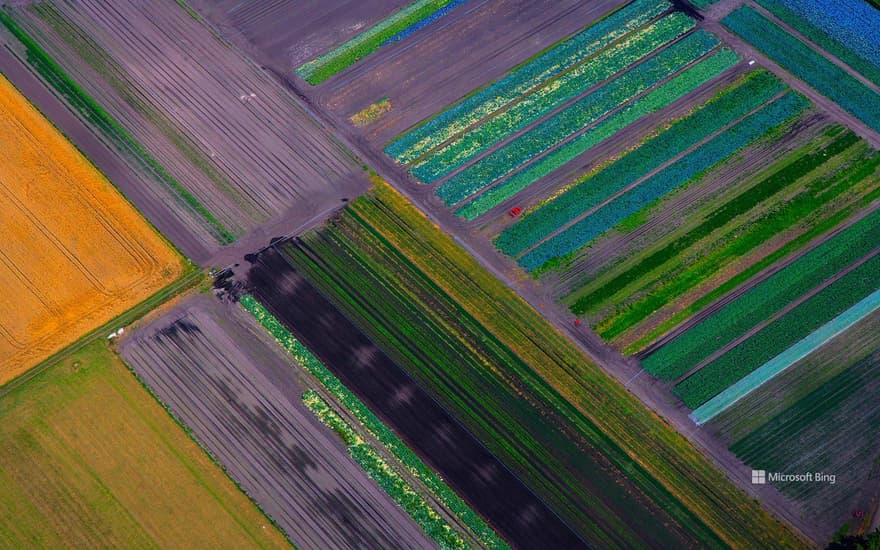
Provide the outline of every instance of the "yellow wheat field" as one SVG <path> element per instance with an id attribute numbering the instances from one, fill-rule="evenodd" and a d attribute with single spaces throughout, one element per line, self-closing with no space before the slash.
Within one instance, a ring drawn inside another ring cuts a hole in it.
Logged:
<path id="1" fill-rule="evenodd" d="M 0 290 L 0 384 L 7 382 L 61 348 L 152 295 L 179 276 L 184 268 L 183 261 L 98 171 L 3 77 L 0 75 Z"/>

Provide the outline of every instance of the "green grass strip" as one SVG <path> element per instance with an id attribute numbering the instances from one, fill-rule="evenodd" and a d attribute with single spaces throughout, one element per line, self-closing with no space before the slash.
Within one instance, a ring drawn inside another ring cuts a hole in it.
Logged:
<path id="1" fill-rule="evenodd" d="M 880 232 L 880 210 L 876 210 L 840 232 L 755 286 L 711 316 L 665 345 L 642 361 L 643 367 L 655 376 L 669 380 L 677 378 L 745 332 L 855 261 L 877 246 L 877 236 Z"/>
<path id="2" fill-rule="evenodd" d="M 212 234 L 220 244 L 230 244 L 237 238 L 221 224 L 196 198 L 164 169 L 139 143 L 65 72 L 12 18 L 5 10 L 0 9 L 0 21 L 25 47 L 27 54 L 27 60 L 48 83 L 88 122 L 101 130 L 120 152 L 131 155 L 146 170 L 155 175 L 157 179 L 182 200 L 184 204 L 206 222 Z"/>
<path id="3" fill-rule="evenodd" d="M 841 314 L 880 286 L 880 253 L 852 270 L 759 331 L 678 384 L 673 391 L 691 409 L 698 407 L 737 381 L 820 327 L 826 322 Z"/>
<path id="4" fill-rule="evenodd" d="M 875 311 L 880 307 L 880 289 L 872 293 L 794 345 L 750 373 L 696 409 L 690 416 L 698 425 L 704 424 L 740 400 L 771 380 L 777 375 L 807 356 L 850 328 Z"/>
<path id="5" fill-rule="evenodd" d="M 452 0 L 417 0 L 345 43 L 297 68 L 296 73 L 312 85 L 317 85 L 349 67 L 379 49 L 385 41 L 405 29 L 449 4 Z"/>
<path id="6" fill-rule="evenodd" d="M 694 28 L 696 22 L 682 13 L 674 13 L 649 26 L 634 32 L 624 40 L 610 47 L 543 87 L 526 96 L 505 110 L 453 140 L 412 165 L 411 173 L 424 183 L 431 183 L 463 165 L 492 146 L 543 117 L 560 106 L 649 55 L 657 49 Z"/>
<path id="7" fill-rule="evenodd" d="M 408 164 L 480 120 L 503 108 L 540 85 L 556 77 L 672 7 L 666 0 L 637 0 L 630 4 L 608 14 L 579 33 L 552 46 L 514 69 L 504 77 L 472 92 L 459 102 L 431 118 L 424 121 L 387 145 L 384 151 L 399 163 Z"/>
<path id="8" fill-rule="evenodd" d="M 391 453 L 409 469 L 411 474 L 418 478 L 436 497 L 472 531 L 479 540 L 489 548 L 510 548 L 473 510 L 390 429 L 359 399 L 318 359 L 300 342 L 261 304 L 251 295 L 244 295 L 240 301 L 241 306 L 251 314 L 302 367 L 313 376 L 350 411 L 367 430 L 387 447 Z"/>
<path id="9" fill-rule="evenodd" d="M 425 533 L 443 549 L 465 549 L 469 547 L 456 532 L 401 475 L 397 472 L 322 398 L 311 389 L 302 394 L 303 403 L 320 421 L 340 435 L 347 446 L 350 455 L 362 468 L 422 529 Z"/>

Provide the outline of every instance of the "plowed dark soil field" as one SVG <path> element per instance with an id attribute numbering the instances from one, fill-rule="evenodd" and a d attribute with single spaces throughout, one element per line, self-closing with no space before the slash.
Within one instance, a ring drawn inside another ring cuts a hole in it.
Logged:
<path id="1" fill-rule="evenodd" d="M 144 330 L 124 341 L 121 354 L 170 410 L 193 431 L 194 436 L 300 548 L 412 548 L 433 546 L 418 527 L 354 462 L 337 439 L 303 406 L 300 398 L 303 388 L 289 357 L 271 343 L 242 311 L 201 295 L 183 303 Z"/>

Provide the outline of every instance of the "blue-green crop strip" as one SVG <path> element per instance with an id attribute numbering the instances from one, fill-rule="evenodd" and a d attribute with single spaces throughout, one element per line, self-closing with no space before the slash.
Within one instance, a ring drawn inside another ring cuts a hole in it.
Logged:
<path id="1" fill-rule="evenodd" d="M 588 61 L 567 72 L 549 84 L 525 96 L 507 109 L 466 131 L 450 142 L 435 150 L 411 166 L 410 173 L 424 183 L 431 183 L 462 166 L 480 154 L 506 138 L 542 118 L 557 108 L 644 58 L 695 27 L 695 21 L 682 13 L 673 13 L 642 29 L 637 30 L 622 41 L 607 48 Z"/>
<path id="2" fill-rule="evenodd" d="M 542 206 L 502 232 L 495 240 L 496 247 L 507 255 L 516 256 L 559 229 L 569 221 L 599 204 L 718 131 L 769 101 L 787 87 L 771 73 L 762 70 L 751 74 L 735 83 L 686 116 L 677 120 L 667 128 L 615 162 L 595 173 L 584 178 L 556 198 Z"/>
<path id="3" fill-rule="evenodd" d="M 723 25 L 750 43 L 774 61 L 819 92 L 832 100 L 874 130 L 880 132 L 880 95 L 776 24 L 749 6 L 744 6 L 730 14 L 722 20 Z"/>
<path id="4" fill-rule="evenodd" d="M 499 110 L 531 89 L 556 76 L 671 8 L 671 4 L 665 0 L 638 0 L 604 18 L 574 36 L 559 43 L 501 79 L 480 90 L 401 136 L 387 145 L 384 151 L 391 157 L 402 164 L 408 164 L 477 121 Z"/>
<path id="5" fill-rule="evenodd" d="M 530 271 L 540 267 L 552 259 L 566 255 L 579 249 L 625 218 L 714 166 L 776 127 L 800 113 L 809 105 L 808 101 L 798 94 L 790 92 L 757 112 L 748 116 L 727 130 L 637 186 L 603 206 L 584 219 L 546 241 L 519 259 L 520 265 Z"/>
<path id="6" fill-rule="evenodd" d="M 563 110 L 447 180 L 436 189 L 435 194 L 448 205 L 453 205 L 467 198 L 513 170 L 553 147 L 623 104 L 627 103 L 659 82 L 680 71 L 719 45 L 719 40 L 712 35 L 702 30 L 688 36 L 609 82 L 602 87 Z"/>

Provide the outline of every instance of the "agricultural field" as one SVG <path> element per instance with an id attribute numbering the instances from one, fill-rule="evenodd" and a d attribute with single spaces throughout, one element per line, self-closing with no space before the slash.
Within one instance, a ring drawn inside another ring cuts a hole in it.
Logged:
<path id="1" fill-rule="evenodd" d="M 368 182 L 355 158 L 313 120 L 285 88 L 212 32 L 208 25 L 176 3 L 115 4 L 98 0 L 78 3 L 42 2 L 4 8 L 0 16 L 15 56 L 50 87 L 136 171 L 145 175 L 152 201 L 164 205 L 157 215 L 175 220 L 183 234 L 168 237 L 198 262 L 206 262 L 221 248 L 281 219 L 305 221 L 339 204 L 340 199 L 363 192 Z M 268 239 L 258 232 L 259 244 Z"/>
<path id="2" fill-rule="evenodd" d="M 726 16 L 722 21 L 723 25 L 750 43 L 772 60 L 817 91 L 832 100 L 875 132 L 880 132 L 880 90 L 876 84 L 870 86 L 862 82 L 831 61 L 820 52 L 803 42 L 750 6 L 743 6 Z M 835 10 L 845 8 L 835 6 Z"/>
<path id="3" fill-rule="evenodd" d="M 103 341 L 97 341 L 40 372 L 35 378 L 0 395 L 0 539 L 5 548 L 85 547 L 90 548 L 127 546 L 148 547 L 181 547 L 290 548 L 286 539 L 253 504 L 166 413 Z"/>
<path id="4" fill-rule="evenodd" d="M 177 279 L 188 269 L 184 261 L 117 191 L 5 78 L 0 77 L 0 156 L 0 193 L 6 206 L 0 224 L 4 237 L 0 250 L 3 268 L 0 277 L 7 291 L 0 303 L 0 384 L 6 383 L 59 350 L 157 293 Z"/>
<path id="5" fill-rule="evenodd" d="M 839 526 L 852 519 L 851 511 L 870 510 L 876 503 L 879 475 L 876 459 L 880 453 L 880 445 L 875 437 L 880 423 L 877 396 L 878 369 L 880 365 L 880 312 L 874 312 L 766 384 L 711 420 L 706 426 L 722 440 L 751 467 L 775 471 L 804 471 L 836 473 L 835 483 L 804 484 L 779 482 L 779 490 L 803 504 L 805 517 L 822 517 Z"/>
<path id="6" fill-rule="evenodd" d="M 371 408 L 391 417 L 403 404 L 388 405 L 388 394 L 412 396 L 427 391 L 539 495 L 588 544 L 672 544 L 678 546 L 720 546 L 752 541 L 773 531 L 776 543 L 797 544 L 778 524 L 768 523 L 754 504 L 715 473 L 704 458 L 650 414 L 626 405 L 632 397 L 598 370 L 531 309 L 473 261 L 384 183 L 378 182 L 374 192 L 354 202 L 327 226 L 262 254 L 249 276 L 254 295 Z M 387 364 L 380 374 L 364 373 L 364 358 L 357 369 L 346 367 L 352 361 L 339 353 L 339 335 L 344 333 L 348 318 L 383 350 L 365 354 L 374 362 L 377 354 L 384 352 L 416 383 L 404 390 L 388 380 L 396 370 Z M 333 347 L 319 342 L 324 329 L 308 321 L 318 311 L 337 334 Z M 753 518 L 748 525 L 762 525 L 760 533 L 723 520 L 731 507 Z M 468 491 L 444 471 L 442 462 L 435 467 L 457 491 Z M 323 293 L 346 317 L 326 314 Z M 392 421 L 389 425 L 410 438 L 408 427 Z M 430 400 L 411 398 L 422 410 Z M 504 535 L 514 527 L 496 525 Z M 424 412 L 411 412 L 406 418 L 422 417 Z M 658 522 L 657 530 L 640 528 Z M 306 290 L 314 284 L 322 294 Z M 475 501 L 476 511 L 487 510 Z"/>
<path id="7" fill-rule="evenodd" d="M 306 388 L 291 359 L 266 339 L 244 312 L 203 295 L 183 302 L 122 342 L 121 354 L 171 412 L 192 430 L 193 436 L 217 459 L 250 497 L 273 519 L 297 547 L 384 547 L 397 546 L 422 547 L 429 544 L 419 527 L 363 472 L 334 437 L 303 404 L 300 396 Z"/>
<path id="8" fill-rule="evenodd" d="M 0 306 L 0 383 L 43 363 L 0 392 L 0 404 L 56 372 L 46 358 L 60 351 L 74 377 L 84 371 L 76 353 L 97 353 L 96 328 L 115 319 L 120 354 L 164 407 L 229 476 L 274 525 L 255 532 L 243 508 L 226 504 L 228 544 L 315 547 L 797 548 L 824 544 L 843 526 L 860 535 L 880 522 L 876 387 L 880 348 L 880 60 L 876 36 L 880 12 L 863 0 L 521 0 L 313 0 L 133 2 L 46 0 L 0 6 L 0 71 L 5 75 L 6 139 L 7 244 L 0 247 L 13 291 Z M 92 498 L 83 545 L 112 544 L 133 520 Z M 751 470 L 837 474 L 836 483 L 754 482 Z M 128 326 L 147 310 L 201 276 L 199 290 Z M 55 476 L 39 492 L 93 491 L 84 482 Z M 153 519 L 144 528 L 143 545 L 165 545 Z M 15 473 L 12 497 L 0 492 L 0 506 L 12 509 L 24 476 Z M 84 442 L 76 430 L 57 439 L 68 446 Z M 51 460 L 77 462 L 44 442 Z M 11 426 L 21 453 L 30 432 Z M 187 516 L 216 517 L 207 502 Z M 27 539 L 32 531 L 7 523 L 9 532 Z M 205 270 L 200 274 L 159 236 Z M 56 131 L 15 89 L 55 123 Z"/>
<path id="9" fill-rule="evenodd" d="M 758 0 L 758 4 L 798 31 L 809 40 L 853 68 L 875 84 L 880 85 L 880 58 L 877 54 L 880 49 L 880 11 L 863 0 L 843 0 L 830 4 L 817 0 Z"/>
<path id="10" fill-rule="evenodd" d="M 270 249 L 260 254 L 248 275 L 248 283 L 256 300 L 326 366 L 338 380 L 383 421 L 460 495 L 474 507 L 499 534 L 514 545 L 534 545 L 546 540 L 554 546 L 579 548 L 584 545 L 566 525 L 472 434 L 453 417 L 403 369 L 340 311 L 285 260 L 285 253 Z M 316 315 L 322 323 L 312 322 Z"/>

